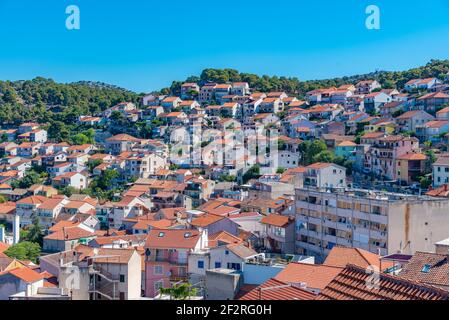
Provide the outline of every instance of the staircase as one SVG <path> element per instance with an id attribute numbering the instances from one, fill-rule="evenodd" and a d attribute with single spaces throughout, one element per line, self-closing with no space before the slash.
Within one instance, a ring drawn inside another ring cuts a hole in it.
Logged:
<path id="1" fill-rule="evenodd" d="M 108 300 L 119 300 L 119 292 L 118 288 L 119 278 L 113 275 L 107 271 L 98 266 L 95 266 L 91 273 L 95 278 L 91 282 L 89 289 L 89 292 L 94 294 L 94 300 L 96 300 L 98 293 L 104 298 Z M 102 278 L 98 281 L 98 277 Z"/>

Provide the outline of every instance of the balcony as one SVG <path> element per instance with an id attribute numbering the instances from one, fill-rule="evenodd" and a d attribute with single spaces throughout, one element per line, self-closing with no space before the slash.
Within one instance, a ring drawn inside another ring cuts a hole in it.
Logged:
<path id="1" fill-rule="evenodd" d="M 296 244 L 297 247 L 319 254 L 322 254 L 324 251 L 324 249 L 317 245 L 308 243 L 307 242 L 297 241 Z"/>
<path id="2" fill-rule="evenodd" d="M 336 225 L 336 229 L 343 231 L 347 231 L 345 232 L 351 231 L 353 227 L 351 223 L 343 223 L 337 222 Z"/>
<path id="3" fill-rule="evenodd" d="M 303 228 L 298 231 L 299 235 L 301 235 L 311 237 L 318 239 L 320 239 L 320 233 L 319 233 L 315 231 L 310 230 Z"/>
<path id="4" fill-rule="evenodd" d="M 319 218 L 310 216 L 308 217 L 309 223 L 317 225 L 322 225 L 323 221 L 322 218 Z"/>
<path id="5" fill-rule="evenodd" d="M 370 215 L 370 219 L 373 223 L 374 222 L 386 225 L 388 224 L 388 217 L 384 215 L 380 215 L 372 214 Z"/>
<path id="6" fill-rule="evenodd" d="M 324 218 L 323 221 L 323 225 L 327 227 L 334 228 L 335 230 L 337 222 L 329 220 Z"/>
<path id="7" fill-rule="evenodd" d="M 322 206 L 319 204 L 315 204 L 303 201 L 296 201 L 296 204 L 297 208 L 307 209 L 317 211 L 322 211 Z"/>
<path id="8" fill-rule="evenodd" d="M 382 240 L 386 240 L 387 238 L 387 232 L 385 231 L 374 230 L 370 230 L 370 237 L 375 239 Z"/>
<path id="9" fill-rule="evenodd" d="M 337 237 L 333 235 L 327 234 L 326 233 L 323 237 L 323 240 L 329 242 L 331 242 L 335 244 L 337 243 Z"/>
<path id="10" fill-rule="evenodd" d="M 370 214 L 359 211 L 353 211 L 353 216 L 356 218 L 366 220 L 370 220 Z"/>
<path id="11" fill-rule="evenodd" d="M 337 237 L 337 245 L 349 247 L 352 247 L 353 246 L 352 242 L 353 241 L 345 238 L 343 238 Z"/>
<path id="12" fill-rule="evenodd" d="M 348 218 L 352 217 L 353 211 L 349 209 L 336 208 L 338 209 L 336 211 L 337 215 Z"/>

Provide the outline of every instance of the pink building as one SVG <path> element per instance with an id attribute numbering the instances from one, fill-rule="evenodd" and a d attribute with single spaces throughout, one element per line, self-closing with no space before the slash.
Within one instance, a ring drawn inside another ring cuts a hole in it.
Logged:
<path id="1" fill-rule="evenodd" d="M 188 257 L 190 253 L 204 249 L 207 245 L 207 232 L 187 229 L 170 229 L 168 230 L 151 230 L 148 235 L 145 246 L 145 296 L 150 297 L 154 297 L 158 295 L 160 288 L 168 288 L 174 283 L 182 281 L 188 281 Z"/>

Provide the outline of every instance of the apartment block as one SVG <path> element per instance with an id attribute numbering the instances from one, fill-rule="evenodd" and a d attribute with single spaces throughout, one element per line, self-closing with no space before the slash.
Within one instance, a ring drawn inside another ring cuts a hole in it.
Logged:
<path id="1" fill-rule="evenodd" d="M 319 260 L 325 258 L 331 249 L 335 246 L 355 247 L 383 255 L 396 253 L 411 254 L 417 251 L 433 251 L 433 243 L 444 239 L 447 234 L 446 226 L 449 221 L 449 216 L 446 209 L 449 204 L 449 199 L 414 196 L 362 190 L 354 190 L 296 189 L 295 197 L 296 227 L 296 253 L 315 256 Z"/>

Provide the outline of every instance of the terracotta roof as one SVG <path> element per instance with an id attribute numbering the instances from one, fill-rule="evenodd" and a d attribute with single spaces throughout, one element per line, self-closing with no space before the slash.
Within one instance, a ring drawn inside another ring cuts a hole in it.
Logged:
<path id="1" fill-rule="evenodd" d="M 93 253 L 92 257 L 94 262 L 97 263 L 120 264 L 127 264 L 136 250 L 134 248 L 130 249 L 117 249 L 103 248 L 99 248 L 97 252 L 93 251 L 91 254 Z"/>
<path id="2" fill-rule="evenodd" d="M 13 275 L 18 278 L 28 283 L 31 283 L 36 282 L 43 279 L 45 275 L 40 274 L 37 272 L 27 267 L 22 267 L 24 268 L 16 268 L 12 270 L 8 271 L 8 273 Z"/>
<path id="3" fill-rule="evenodd" d="M 370 132 L 366 133 L 362 136 L 360 137 L 363 139 L 373 139 L 380 138 L 385 136 L 385 133 L 381 132 Z"/>
<path id="4" fill-rule="evenodd" d="M 275 279 L 270 279 L 261 285 L 255 288 L 242 296 L 239 300 L 313 300 L 316 296 L 312 293 L 305 290 Z"/>
<path id="5" fill-rule="evenodd" d="M 47 198 L 43 196 L 31 196 L 26 198 L 25 198 L 18 201 L 17 200 L 17 204 L 39 204 L 39 205 L 46 201 L 49 198 Z"/>
<path id="6" fill-rule="evenodd" d="M 319 295 L 316 300 L 449 300 L 449 292 L 417 282 L 412 282 L 395 276 L 379 273 L 378 284 L 374 283 L 372 286 L 368 286 L 372 278 L 372 274 L 367 273 L 365 269 L 352 265 L 348 265 L 345 269 L 334 278 Z"/>
<path id="7" fill-rule="evenodd" d="M 449 184 L 444 184 L 438 188 L 431 190 L 426 193 L 427 196 L 438 197 L 449 197 Z"/>
<path id="8" fill-rule="evenodd" d="M 160 230 L 152 229 L 148 234 L 145 246 L 147 248 L 165 248 L 167 249 L 174 248 L 193 249 L 196 245 L 200 239 L 199 231 L 195 230 L 182 229 L 178 229 Z"/>
<path id="9" fill-rule="evenodd" d="M 186 211 L 186 209 L 182 207 L 177 207 L 179 208 L 164 208 L 159 210 L 158 212 L 163 214 L 166 219 L 170 220 L 174 220 L 177 218 L 177 214 L 180 213 L 182 214 L 180 215 L 184 215 Z"/>
<path id="10" fill-rule="evenodd" d="M 395 118 L 398 119 L 409 119 L 417 115 L 418 115 L 424 111 L 418 110 L 414 110 L 406 112 L 401 115 Z"/>
<path id="11" fill-rule="evenodd" d="M 449 154 L 446 153 L 444 154 L 439 155 L 437 159 L 433 165 L 436 166 L 442 166 L 449 165 Z"/>
<path id="12" fill-rule="evenodd" d="M 441 127 L 449 124 L 449 120 L 433 120 L 435 121 L 430 121 L 424 124 L 425 127 L 432 128 L 439 128 Z"/>
<path id="13" fill-rule="evenodd" d="M 314 163 L 306 167 L 306 168 L 311 169 L 315 169 L 317 170 L 326 168 L 334 164 L 330 163 L 324 163 L 316 162 L 318 163 Z"/>
<path id="14" fill-rule="evenodd" d="M 403 267 L 399 277 L 414 281 L 417 281 L 436 286 L 449 286 L 449 254 L 441 254 L 422 252 L 416 252 L 406 265 Z"/>
<path id="15" fill-rule="evenodd" d="M 397 160 L 422 160 L 422 161 L 427 159 L 427 156 L 421 153 L 409 153 L 402 155 L 398 157 L 397 156 Z"/>
<path id="16" fill-rule="evenodd" d="M 381 267 L 380 261 L 380 257 L 376 254 L 358 248 L 340 247 L 337 246 L 332 248 L 325 260 L 323 264 L 324 265 L 344 268 L 346 265 L 351 264 L 356 265 L 363 268 L 366 268 L 371 265 Z M 389 262 L 384 261 L 382 264 L 382 271 L 390 267 L 394 264 Z"/>
<path id="17" fill-rule="evenodd" d="M 276 214 L 271 214 L 267 216 L 265 216 L 263 217 L 260 222 L 263 224 L 266 224 L 278 227 L 285 228 L 288 224 L 292 223 L 292 219 L 288 216 Z"/>
<path id="18" fill-rule="evenodd" d="M 229 233 L 225 231 L 221 231 L 213 234 L 208 235 L 208 246 L 210 247 L 214 247 L 218 246 L 220 242 L 228 244 L 234 244 L 243 242 L 243 239 L 240 238 Z"/>
<path id="19" fill-rule="evenodd" d="M 3 242 L 0 242 L 0 253 L 2 253 L 8 249 L 9 247 L 9 245 Z"/>
<path id="20" fill-rule="evenodd" d="M 137 142 L 141 140 L 139 139 L 134 137 L 127 134 L 120 134 L 116 135 L 107 139 L 106 141 L 130 141 Z"/>
<path id="21" fill-rule="evenodd" d="M 75 226 L 76 227 L 69 227 L 60 229 L 44 237 L 44 240 L 60 240 L 60 241 L 64 240 L 69 241 L 67 240 L 72 240 L 84 238 L 93 237 L 95 236 L 95 234 L 79 227 Z"/>
<path id="22" fill-rule="evenodd" d="M 276 275 L 275 279 L 285 282 L 290 283 L 298 284 L 303 283 L 309 288 L 318 289 L 324 289 L 344 268 L 323 265 L 319 265 L 302 263 L 289 263 L 286 268 Z"/>
<path id="23" fill-rule="evenodd" d="M 54 198 L 50 198 L 45 201 L 39 206 L 39 210 L 52 210 L 56 208 L 63 200 L 64 199 Z"/>
<path id="24" fill-rule="evenodd" d="M 16 208 L 16 203 L 12 202 L 5 202 L 0 205 L 0 214 L 10 214 L 14 213 L 14 212 Z"/>
<path id="25" fill-rule="evenodd" d="M 222 216 L 221 216 L 213 214 L 206 214 L 192 220 L 190 224 L 193 226 L 200 227 L 206 227 L 212 224 L 222 220 L 226 217 Z"/>
<path id="26" fill-rule="evenodd" d="M 351 141 L 344 141 L 342 142 L 336 146 L 340 147 L 350 147 L 357 146 L 357 144 Z"/>

